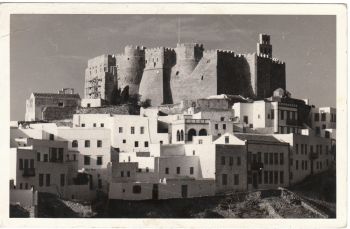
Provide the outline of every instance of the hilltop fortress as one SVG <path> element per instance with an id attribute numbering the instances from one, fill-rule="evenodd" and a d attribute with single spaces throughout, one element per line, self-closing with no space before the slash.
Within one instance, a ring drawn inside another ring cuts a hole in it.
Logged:
<path id="1" fill-rule="evenodd" d="M 286 89 L 286 80 L 285 63 L 272 57 L 272 46 L 270 42 L 270 35 L 260 34 L 256 53 L 248 54 L 237 54 L 233 51 L 227 50 L 205 50 L 202 44 L 189 43 L 177 44 L 176 48 L 159 47 L 148 49 L 142 46 L 126 46 L 123 54 L 113 55 L 104 55 L 88 60 L 88 66 L 85 72 L 85 99 L 100 99 L 107 104 L 112 104 L 116 89 L 122 91 L 128 91 L 129 95 L 141 94 L 141 100 L 150 99 L 152 106 L 177 103 L 185 99 L 195 99 L 202 98 L 212 95 L 224 94 L 239 95 L 255 99 L 260 99 L 272 96 L 274 90 L 278 88 Z"/>

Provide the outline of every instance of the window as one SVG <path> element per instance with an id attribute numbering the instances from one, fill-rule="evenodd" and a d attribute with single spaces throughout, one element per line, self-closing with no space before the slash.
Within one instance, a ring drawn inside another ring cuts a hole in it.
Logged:
<path id="1" fill-rule="evenodd" d="M 269 153 L 269 164 L 271 164 L 272 166 L 273 162 L 273 153 Z"/>
<path id="2" fill-rule="evenodd" d="M 239 185 L 239 174 L 234 174 L 234 185 Z"/>
<path id="3" fill-rule="evenodd" d="M 268 171 L 264 171 L 264 184 L 268 184 Z"/>
<path id="4" fill-rule="evenodd" d="M 127 177 L 130 177 L 130 171 L 127 171 Z"/>
<path id="5" fill-rule="evenodd" d="M 264 153 L 264 164 L 268 164 L 268 153 Z"/>
<path id="6" fill-rule="evenodd" d="M 23 159 L 19 159 L 19 170 L 23 170 Z"/>
<path id="7" fill-rule="evenodd" d="M 27 169 L 28 167 L 28 159 L 24 159 L 24 169 Z"/>
<path id="8" fill-rule="evenodd" d="M 221 117 L 220 120 L 223 121 L 226 119 L 223 117 Z"/>
<path id="9" fill-rule="evenodd" d="M 316 134 L 319 135 L 320 133 L 320 127 L 316 127 Z"/>
<path id="10" fill-rule="evenodd" d="M 223 124 L 223 129 L 226 130 L 226 124 Z"/>
<path id="11" fill-rule="evenodd" d="M 102 165 L 102 156 L 97 156 L 97 159 L 96 164 L 98 165 Z"/>
<path id="12" fill-rule="evenodd" d="M 284 172 L 282 171 L 280 171 L 280 184 L 283 184 L 284 182 Z"/>
<path id="13" fill-rule="evenodd" d="M 198 144 L 203 144 L 203 140 L 201 139 L 199 139 L 198 142 Z"/>
<path id="14" fill-rule="evenodd" d="M 161 146 L 163 143 L 163 141 L 160 141 Z"/>
<path id="15" fill-rule="evenodd" d="M 284 120 L 284 111 L 282 110 L 280 110 L 280 114 L 281 120 Z"/>
<path id="16" fill-rule="evenodd" d="M 48 162 L 48 154 L 44 154 L 44 162 Z"/>
<path id="17" fill-rule="evenodd" d="M 194 167 L 190 167 L 190 174 L 193 175 L 194 173 Z"/>
<path id="18" fill-rule="evenodd" d="M 258 152 L 257 156 L 258 158 L 258 162 L 261 163 L 262 159 L 261 152 Z"/>
<path id="19" fill-rule="evenodd" d="M 131 134 L 135 134 L 135 127 L 131 127 Z"/>
<path id="20" fill-rule="evenodd" d="M 299 145 L 297 143 L 295 146 L 296 151 L 295 149 L 296 154 L 300 153 L 299 152 Z"/>
<path id="21" fill-rule="evenodd" d="M 59 102 L 58 105 L 59 107 L 63 107 L 64 103 L 63 105 L 63 102 Z"/>
<path id="22" fill-rule="evenodd" d="M 125 144 L 126 143 L 126 139 L 123 139 L 123 143 Z"/>
<path id="23" fill-rule="evenodd" d="M 37 161 L 40 161 L 41 157 L 40 152 L 37 152 Z"/>
<path id="24" fill-rule="evenodd" d="M 278 171 L 274 171 L 274 184 L 277 184 L 278 182 Z"/>
<path id="25" fill-rule="evenodd" d="M 222 174 L 222 185 L 227 185 L 227 174 Z"/>
<path id="26" fill-rule="evenodd" d="M 119 133 L 123 133 L 123 127 L 119 127 Z"/>
<path id="27" fill-rule="evenodd" d="M 295 162 L 296 170 L 298 170 L 298 166 L 299 168 L 298 163 L 299 161 L 297 159 Z"/>
<path id="28" fill-rule="evenodd" d="M 237 157 L 237 165 L 240 166 L 241 164 L 241 158 L 239 157 Z"/>
<path id="29" fill-rule="evenodd" d="M 229 136 L 225 136 L 225 144 L 228 144 L 229 142 Z"/>
<path id="30" fill-rule="evenodd" d="M 305 170 L 309 169 L 308 168 L 308 161 L 305 161 Z"/>
<path id="31" fill-rule="evenodd" d="M 138 194 L 141 193 L 141 186 L 139 185 L 134 185 L 133 188 L 133 192 L 134 194 Z"/>
<path id="32" fill-rule="evenodd" d="M 81 127 L 85 127 L 85 124 L 83 123 L 82 122 Z"/>
<path id="33" fill-rule="evenodd" d="M 65 185 L 65 174 L 60 174 L 60 185 L 63 186 Z"/>
<path id="34" fill-rule="evenodd" d="M 102 140 L 97 140 L 97 146 L 98 148 L 102 147 Z"/>
<path id="35" fill-rule="evenodd" d="M 233 164 L 233 157 L 229 157 L 229 165 L 232 166 Z"/>
<path id="36" fill-rule="evenodd" d="M 180 174 L 180 167 L 177 167 L 176 169 L 176 173 L 179 174 Z"/>
<path id="37" fill-rule="evenodd" d="M 223 156 L 221 156 L 221 165 L 225 165 L 225 157 Z"/>
<path id="38" fill-rule="evenodd" d="M 50 186 L 50 174 L 46 174 L 46 186 Z"/>
<path id="39" fill-rule="evenodd" d="M 84 159 L 84 165 L 90 165 L 90 156 L 86 156 L 85 154 Z"/>
<path id="40" fill-rule="evenodd" d="M 44 184 L 44 174 L 39 174 L 39 185 L 41 188 Z"/>
<path id="41" fill-rule="evenodd" d="M 248 116 L 244 116 L 244 117 L 243 120 L 244 118 L 244 123 L 248 124 Z"/>
<path id="42" fill-rule="evenodd" d="M 271 109 L 271 119 L 274 119 L 274 109 Z"/>
<path id="43" fill-rule="evenodd" d="M 104 127 L 104 123 L 102 123 L 101 122 L 100 127 Z"/>
<path id="44" fill-rule="evenodd" d="M 34 159 L 30 159 L 30 168 L 34 168 Z"/>
<path id="45" fill-rule="evenodd" d="M 269 171 L 269 184 L 272 184 L 273 182 L 273 171 Z"/>
<path id="46" fill-rule="evenodd" d="M 326 129 L 326 125 L 324 123 L 322 126 L 322 129 Z"/>
<path id="47" fill-rule="evenodd" d="M 326 113 L 321 113 L 321 121 L 326 121 Z"/>
<path id="48" fill-rule="evenodd" d="M 85 147 L 88 148 L 90 147 L 90 140 L 85 140 Z"/>
<path id="49" fill-rule="evenodd" d="M 218 130 L 218 124 L 215 124 L 215 129 Z"/>
<path id="50" fill-rule="evenodd" d="M 144 147 L 147 147 L 145 148 L 149 147 L 149 145 L 148 141 L 145 141 L 144 143 Z"/>
<path id="51" fill-rule="evenodd" d="M 167 168 L 169 167 L 165 168 L 165 174 L 169 174 L 169 168 Z"/>
<path id="52" fill-rule="evenodd" d="M 139 146 L 138 141 L 135 141 L 134 143 L 134 147 L 138 147 Z"/>
<path id="53" fill-rule="evenodd" d="M 253 153 L 249 152 L 247 154 L 247 163 L 250 164 L 251 162 L 251 158 L 252 154 Z"/>
<path id="54" fill-rule="evenodd" d="M 93 123 L 93 127 L 96 127 L 96 123 Z"/>
<path id="55" fill-rule="evenodd" d="M 49 134 L 49 140 L 54 140 L 54 135 L 53 134 Z"/>
<path id="56" fill-rule="evenodd" d="M 283 153 L 280 153 L 280 165 L 283 165 L 284 163 L 284 157 Z"/>
<path id="57" fill-rule="evenodd" d="M 315 122 L 319 121 L 319 113 L 315 113 L 314 116 L 314 121 L 317 121 Z"/>
<path id="58" fill-rule="evenodd" d="M 144 127 L 140 127 L 140 134 L 144 134 Z"/>
<path id="59" fill-rule="evenodd" d="M 149 168 L 147 166 L 145 170 L 147 172 L 149 172 Z"/>
<path id="60" fill-rule="evenodd" d="M 72 148 L 74 148 L 78 147 L 78 141 L 77 140 L 73 140 L 72 143 Z"/>

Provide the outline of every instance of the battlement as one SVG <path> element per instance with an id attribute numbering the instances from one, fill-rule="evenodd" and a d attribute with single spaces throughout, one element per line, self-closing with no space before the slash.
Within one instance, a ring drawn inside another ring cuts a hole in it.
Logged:
<path id="1" fill-rule="evenodd" d="M 145 52 L 146 54 L 151 53 L 162 52 L 164 51 L 166 53 L 175 53 L 175 50 L 172 48 L 166 47 L 160 46 L 162 47 L 157 47 L 146 49 Z"/>
<path id="2" fill-rule="evenodd" d="M 111 62 L 115 62 L 115 55 L 113 54 L 102 54 L 104 55 L 100 55 L 95 57 L 88 60 L 88 68 L 91 67 L 95 67 L 95 66 Z"/>
<path id="3" fill-rule="evenodd" d="M 193 43 L 177 43 L 177 47 L 180 47 L 193 48 L 191 47 L 196 48 L 200 48 L 204 50 L 204 48 L 203 44 Z"/>

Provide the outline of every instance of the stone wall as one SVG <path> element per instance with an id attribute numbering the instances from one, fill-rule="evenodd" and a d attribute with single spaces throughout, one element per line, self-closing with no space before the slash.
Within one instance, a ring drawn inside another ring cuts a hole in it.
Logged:
<path id="1" fill-rule="evenodd" d="M 42 113 L 42 119 L 47 121 L 54 120 L 72 119 L 73 118 L 73 114 L 77 113 L 76 112 L 77 107 L 44 107 Z"/>

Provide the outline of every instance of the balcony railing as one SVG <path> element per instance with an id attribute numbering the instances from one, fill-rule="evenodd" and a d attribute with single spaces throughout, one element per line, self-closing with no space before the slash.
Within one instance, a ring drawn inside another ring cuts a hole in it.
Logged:
<path id="1" fill-rule="evenodd" d="M 207 124 L 209 123 L 209 119 L 185 119 L 185 123 L 188 124 Z"/>
<path id="2" fill-rule="evenodd" d="M 25 177 L 30 177 L 35 176 L 35 168 L 24 168 L 23 171 L 22 176 Z"/>
<path id="3" fill-rule="evenodd" d="M 288 119 L 286 121 L 286 125 L 295 126 L 299 126 L 298 120 Z"/>

